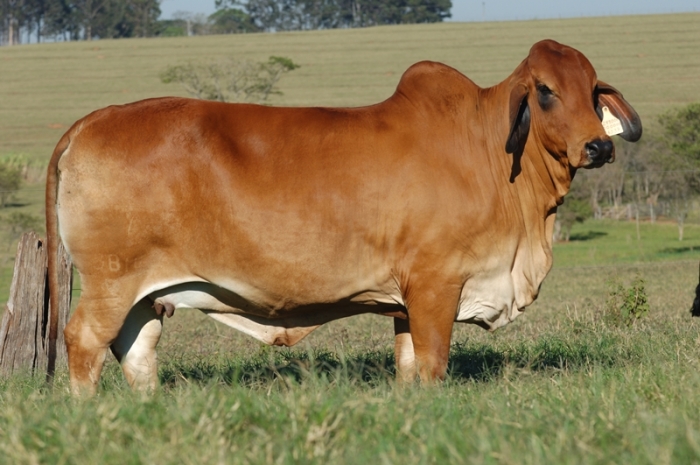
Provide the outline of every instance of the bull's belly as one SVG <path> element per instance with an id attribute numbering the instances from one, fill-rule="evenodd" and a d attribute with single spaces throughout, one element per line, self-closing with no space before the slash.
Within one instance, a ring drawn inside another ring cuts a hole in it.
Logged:
<path id="1" fill-rule="evenodd" d="M 158 311 L 171 315 L 178 309 L 199 309 L 214 319 L 268 344 L 291 346 L 322 324 L 338 319 L 363 313 L 399 314 L 403 311 L 403 303 L 400 296 L 376 290 L 367 290 L 329 302 L 317 303 L 290 302 L 240 284 L 235 286 L 237 292 L 227 288 L 206 282 L 186 282 L 151 292 L 146 297 Z M 241 289 L 249 289 L 248 295 L 239 293 Z"/>

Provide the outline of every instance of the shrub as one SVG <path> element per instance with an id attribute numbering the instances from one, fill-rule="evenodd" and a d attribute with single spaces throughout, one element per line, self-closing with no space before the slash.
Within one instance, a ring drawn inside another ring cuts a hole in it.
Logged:
<path id="1" fill-rule="evenodd" d="M 22 233 L 34 230 L 38 233 L 42 233 L 44 225 L 42 217 L 22 212 L 13 212 L 3 218 L 3 222 L 10 231 L 12 239 L 17 239 Z"/>
<path id="2" fill-rule="evenodd" d="M 616 326 L 631 326 L 639 319 L 647 315 L 649 308 L 644 279 L 637 276 L 630 287 L 626 287 L 618 281 L 614 280 L 609 283 L 610 291 L 604 309 L 604 321 L 609 324 Z"/>
<path id="3" fill-rule="evenodd" d="M 21 168 L 19 166 L 8 163 L 4 161 L 0 161 L 0 208 L 4 208 L 21 186 L 22 176 Z"/>
<path id="4" fill-rule="evenodd" d="M 232 59 L 197 63 L 192 62 L 181 65 L 169 66 L 161 73 L 160 78 L 163 83 L 180 83 L 190 95 L 202 99 L 226 102 L 243 102 L 262 103 L 266 101 L 271 94 L 282 95 L 276 86 L 282 75 L 299 67 L 290 58 L 271 56 L 267 62 L 254 62 L 246 60 L 236 60 Z"/>

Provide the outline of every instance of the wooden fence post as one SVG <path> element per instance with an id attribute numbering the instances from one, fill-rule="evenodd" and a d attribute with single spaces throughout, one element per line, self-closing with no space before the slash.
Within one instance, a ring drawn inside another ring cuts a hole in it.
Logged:
<path id="1" fill-rule="evenodd" d="M 38 237 L 34 232 L 24 234 L 19 241 L 9 299 L 0 326 L 0 376 L 10 376 L 13 372 L 46 373 L 48 366 L 48 335 L 50 315 L 49 294 L 47 275 L 47 249 L 45 240 Z M 62 244 L 59 244 L 59 304 L 58 315 L 59 327 L 57 345 L 57 366 L 64 365 L 67 359 L 63 332 L 70 310 L 72 283 L 72 264 Z"/>

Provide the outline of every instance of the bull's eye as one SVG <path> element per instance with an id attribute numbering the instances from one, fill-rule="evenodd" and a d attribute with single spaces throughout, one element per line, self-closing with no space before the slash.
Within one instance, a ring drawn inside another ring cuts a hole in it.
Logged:
<path id="1" fill-rule="evenodd" d="M 538 100 L 540 106 L 543 110 L 547 110 L 551 107 L 553 100 L 554 95 L 550 88 L 543 84 L 537 84 L 537 88 Z"/>

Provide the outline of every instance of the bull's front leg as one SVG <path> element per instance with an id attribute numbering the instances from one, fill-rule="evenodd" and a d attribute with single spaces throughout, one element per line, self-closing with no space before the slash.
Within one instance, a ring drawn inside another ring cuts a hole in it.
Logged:
<path id="1" fill-rule="evenodd" d="M 408 333 L 404 333 L 405 327 L 402 323 L 395 326 L 397 339 L 396 344 L 401 346 L 397 354 L 397 360 L 404 358 L 397 365 L 402 379 L 409 379 L 417 371 L 422 383 L 428 384 L 445 378 L 447 369 L 452 330 L 458 306 L 461 289 L 461 285 L 444 280 L 438 281 L 433 279 L 429 281 L 420 281 L 407 286 L 408 291 L 404 297 L 408 313 Z M 409 355 L 412 349 L 415 361 L 412 365 Z"/>
<path id="2" fill-rule="evenodd" d="M 397 380 L 401 383 L 411 383 L 415 381 L 417 373 L 415 362 L 415 354 L 411 337 L 410 332 L 408 319 L 398 318 L 394 318 L 395 346 L 395 363 Z"/>

